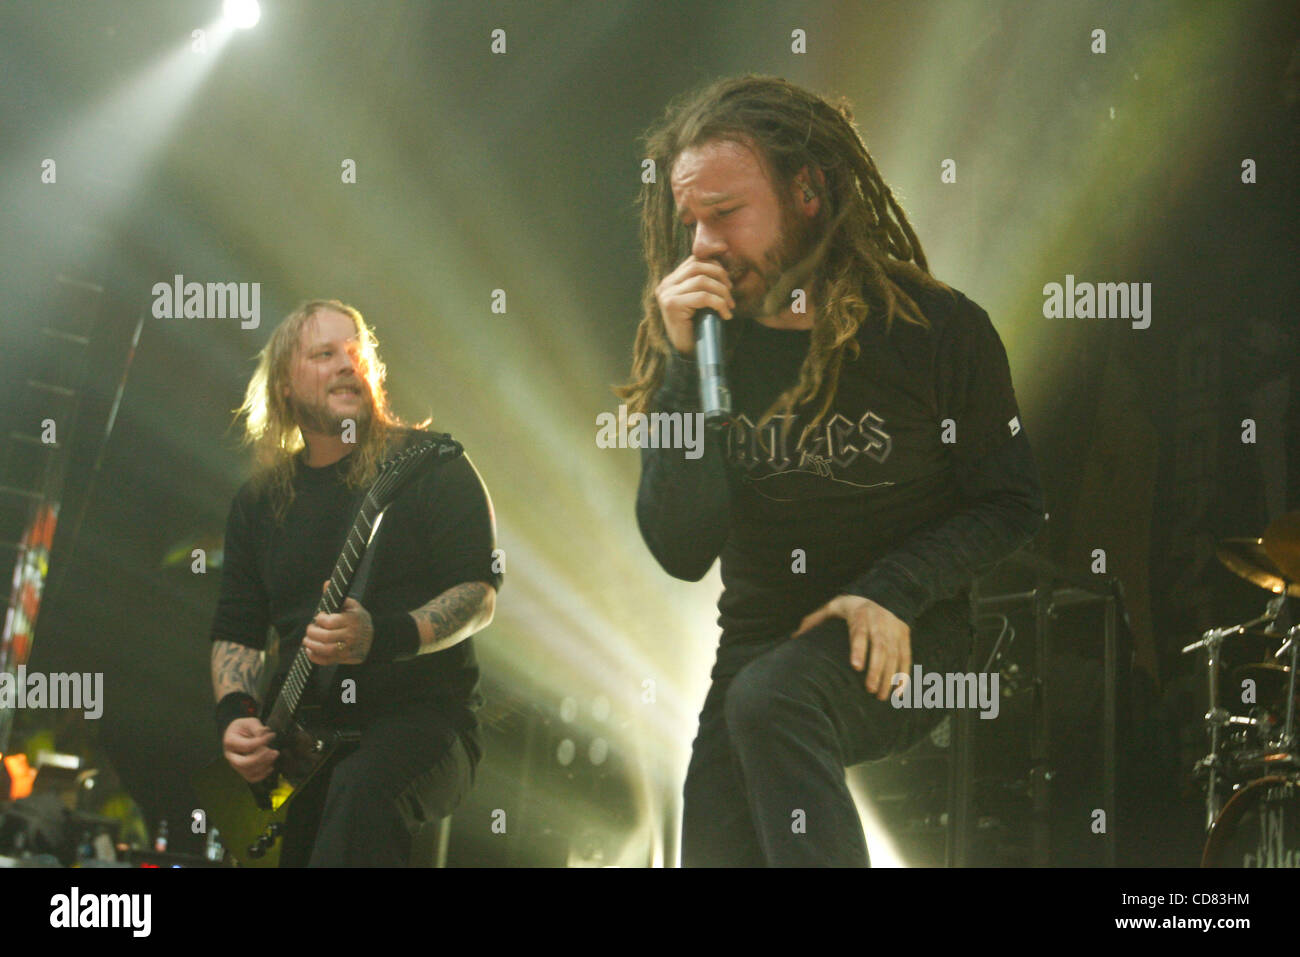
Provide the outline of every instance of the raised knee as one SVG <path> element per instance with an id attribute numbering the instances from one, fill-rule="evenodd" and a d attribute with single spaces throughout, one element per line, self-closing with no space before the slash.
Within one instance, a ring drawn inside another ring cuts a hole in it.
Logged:
<path id="1" fill-rule="evenodd" d="M 754 661 L 738 673 L 728 688 L 724 704 L 724 709 L 728 730 L 733 736 L 752 730 L 761 730 L 769 724 L 776 706 L 779 686 L 766 663 L 762 661 Z"/>

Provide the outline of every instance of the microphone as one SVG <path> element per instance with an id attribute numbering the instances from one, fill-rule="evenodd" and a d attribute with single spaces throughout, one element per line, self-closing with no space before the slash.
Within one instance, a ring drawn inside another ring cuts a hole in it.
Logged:
<path id="1" fill-rule="evenodd" d="M 724 367 L 722 319 L 716 311 L 706 308 L 694 313 L 696 357 L 699 372 L 701 407 L 705 417 L 706 426 L 715 429 L 721 428 L 728 423 L 732 409 L 730 392 L 727 385 Z"/>

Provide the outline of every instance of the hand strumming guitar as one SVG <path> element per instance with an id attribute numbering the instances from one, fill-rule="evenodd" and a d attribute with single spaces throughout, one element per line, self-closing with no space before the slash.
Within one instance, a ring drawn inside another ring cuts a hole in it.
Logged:
<path id="1" fill-rule="evenodd" d="M 222 743 L 224 756 L 234 770 L 250 783 L 258 783 L 270 774 L 279 755 L 279 751 L 268 746 L 275 733 L 257 718 L 247 717 L 233 720 L 225 730 Z"/>

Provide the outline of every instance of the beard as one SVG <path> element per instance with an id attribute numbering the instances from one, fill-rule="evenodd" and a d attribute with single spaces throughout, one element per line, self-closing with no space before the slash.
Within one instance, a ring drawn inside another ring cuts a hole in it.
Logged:
<path id="1" fill-rule="evenodd" d="M 733 281 L 733 295 L 736 306 L 733 313 L 737 318 L 754 319 L 767 315 L 778 314 L 789 305 L 788 294 L 797 282 L 793 277 L 804 275 L 813 244 L 810 240 L 811 227 L 807 220 L 797 214 L 791 205 L 783 203 L 781 207 L 781 226 L 777 241 L 764 253 L 761 263 L 747 258 L 733 259 L 723 263 Z M 743 279 L 749 271 L 760 279 L 760 287 L 753 291 L 738 292 L 734 284 L 738 279 Z"/>
<path id="2" fill-rule="evenodd" d="M 347 420 L 351 419 L 355 421 L 358 439 L 363 435 L 371 420 L 373 405 L 363 386 L 361 394 L 365 400 L 361 404 L 356 414 L 342 414 L 332 411 L 328 406 L 328 395 L 323 402 L 305 401 L 293 392 L 289 397 L 289 407 L 294 420 L 302 431 L 310 430 L 327 435 L 341 435 Z"/>

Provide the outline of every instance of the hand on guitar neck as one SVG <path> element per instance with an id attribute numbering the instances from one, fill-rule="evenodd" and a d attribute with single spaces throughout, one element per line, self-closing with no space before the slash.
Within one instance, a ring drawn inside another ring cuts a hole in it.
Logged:
<path id="1" fill-rule="evenodd" d="M 370 613 L 352 597 L 348 597 L 337 614 L 318 613 L 306 628 L 302 643 L 312 663 L 320 666 L 361 664 L 370 651 L 374 638 L 373 624 Z M 330 582 L 326 579 L 323 590 L 327 590 Z"/>

